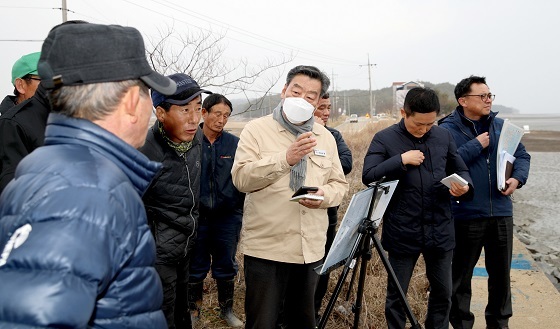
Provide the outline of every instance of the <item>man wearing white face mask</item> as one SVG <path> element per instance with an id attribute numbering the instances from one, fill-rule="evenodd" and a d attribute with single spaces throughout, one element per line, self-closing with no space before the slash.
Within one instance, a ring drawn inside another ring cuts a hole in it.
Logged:
<path id="1" fill-rule="evenodd" d="M 241 133 L 232 170 L 233 183 L 239 191 L 246 193 L 240 248 L 244 255 L 244 266 L 246 289 L 245 307 L 246 319 L 246 328 L 275 328 L 279 313 L 283 309 L 283 323 L 289 328 L 315 328 L 314 293 L 318 277 L 313 270 L 323 258 L 328 225 L 327 208 L 338 205 L 348 190 L 348 184 L 345 179 L 338 155 L 335 141 L 331 133 L 321 125 L 314 122 L 313 112 L 321 97 L 328 89 L 329 79 L 314 66 L 297 66 L 288 73 L 287 80 L 281 94 L 282 101 L 271 115 L 251 121 Z M 289 201 L 293 193 L 302 186 L 318 187 L 316 194 L 323 196 L 323 200 L 301 199 L 297 202 Z"/>

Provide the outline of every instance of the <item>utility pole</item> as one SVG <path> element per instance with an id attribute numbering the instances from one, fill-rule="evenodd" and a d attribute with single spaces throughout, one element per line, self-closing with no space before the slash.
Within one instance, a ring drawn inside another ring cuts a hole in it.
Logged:
<path id="1" fill-rule="evenodd" d="M 64 22 L 62 23 L 67 22 L 67 10 L 68 12 L 67 6 L 67 2 L 66 0 L 62 0 L 62 20 Z"/>
<path id="2" fill-rule="evenodd" d="M 370 108 L 370 115 L 373 117 L 375 115 L 373 105 L 373 98 L 371 86 L 371 68 L 372 66 L 376 66 L 376 64 L 370 64 L 369 53 L 368 54 L 368 64 L 367 62 L 368 70 L 369 86 L 369 90 Z M 367 66 L 365 65 L 360 65 L 360 67 Z"/>
<path id="3" fill-rule="evenodd" d="M 340 116 L 340 113 L 338 113 L 338 104 L 336 96 L 335 79 L 335 77 L 334 70 L 332 70 L 331 80 L 332 84 L 332 91 L 333 91 L 331 96 L 332 104 L 332 108 L 334 108 L 334 111 L 336 115 L 333 117 L 337 117 Z"/>

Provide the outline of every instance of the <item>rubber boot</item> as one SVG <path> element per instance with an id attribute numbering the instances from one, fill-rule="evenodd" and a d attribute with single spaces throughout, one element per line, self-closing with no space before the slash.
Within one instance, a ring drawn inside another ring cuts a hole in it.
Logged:
<path id="1" fill-rule="evenodd" d="M 200 315 L 202 303 L 203 285 L 203 281 L 199 282 L 191 283 L 188 284 L 189 293 L 188 291 L 189 300 L 189 304 L 190 316 L 192 325 L 195 325 L 200 318 Z"/>
<path id="2" fill-rule="evenodd" d="M 233 307 L 234 279 L 230 280 L 217 280 L 218 294 L 218 300 L 220 308 L 220 317 L 226 321 L 229 327 L 241 327 L 244 325 L 242 321 L 234 315 L 232 308 Z"/>

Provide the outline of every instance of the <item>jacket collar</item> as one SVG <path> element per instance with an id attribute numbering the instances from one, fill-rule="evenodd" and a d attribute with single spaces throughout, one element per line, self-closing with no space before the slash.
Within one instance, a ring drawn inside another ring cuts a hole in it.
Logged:
<path id="1" fill-rule="evenodd" d="M 399 129 L 410 139 L 415 142 L 423 142 L 428 139 L 431 134 L 432 130 L 431 129 L 425 134 L 421 137 L 420 138 L 416 137 L 409 133 L 407 129 L 406 128 L 404 121 L 404 118 L 402 118 L 397 125 L 398 125 Z"/>
<path id="2" fill-rule="evenodd" d="M 115 135 L 88 120 L 68 117 L 57 113 L 51 113 L 48 118 L 45 136 L 45 145 L 64 144 L 77 145 L 81 145 L 96 151 L 102 154 L 119 167 L 130 180 L 139 195 L 143 195 L 155 175 L 161 167 L 161 163 L 151 161 L 139 151 L 119 138 Z"/>

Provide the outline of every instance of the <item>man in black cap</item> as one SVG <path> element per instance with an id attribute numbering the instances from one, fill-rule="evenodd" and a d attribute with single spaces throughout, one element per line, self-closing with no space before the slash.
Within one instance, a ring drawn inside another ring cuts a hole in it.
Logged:
<path id="1" fill-rule="evenodd" d="M 143 145 L 152 108 L 148 87 L 164 94 L 173 94 L 177 87 L 173 81 L 152 71 L 146 59 L 144 45 L 141 34 L 134 28 L 91 24 L 63 25 L 52 30 L 43 44 L 38 70 L 45 87 L 49 89 L 52 108 L 45 134 L 45 144 L 21 161 L 15 175 L 0 197 L 0 322 L 7 327 L 128 328 L 166 328 L 164 313 L 160 310 L 162 297 L 161 283 L 153 266 L 155 259 L 155 244 L 149 230 L 141 197 L 161 165 L 148 159 L 135 149 Z"/>
<path id="2" fill-rule="evenodd" d="M 162 280 L 164 295 L 163 309 L 169 328 L 191 328 L 191 322 L 188 304 L 188 284 L 190 259 L 195 241 L 199 212 L 200 179 L 201 169 L 201 142 L 202 134 L 198 126 L 201 117 L 202 93 L 212 93 L 203 89 L 187 74 L 177 73 L 168 77 L 177 83 L 177 91 L 170 97 L 156 90 L 152 92 L 152 102 L 156 110 L 157 120 L 149 132 L 145 144 L 140 151 L 153 161 L 162 162 L 163 168 L 153 180 L 143 199 L 148 217 L 149 224 L 157 244 L 156 268 Z"/>

